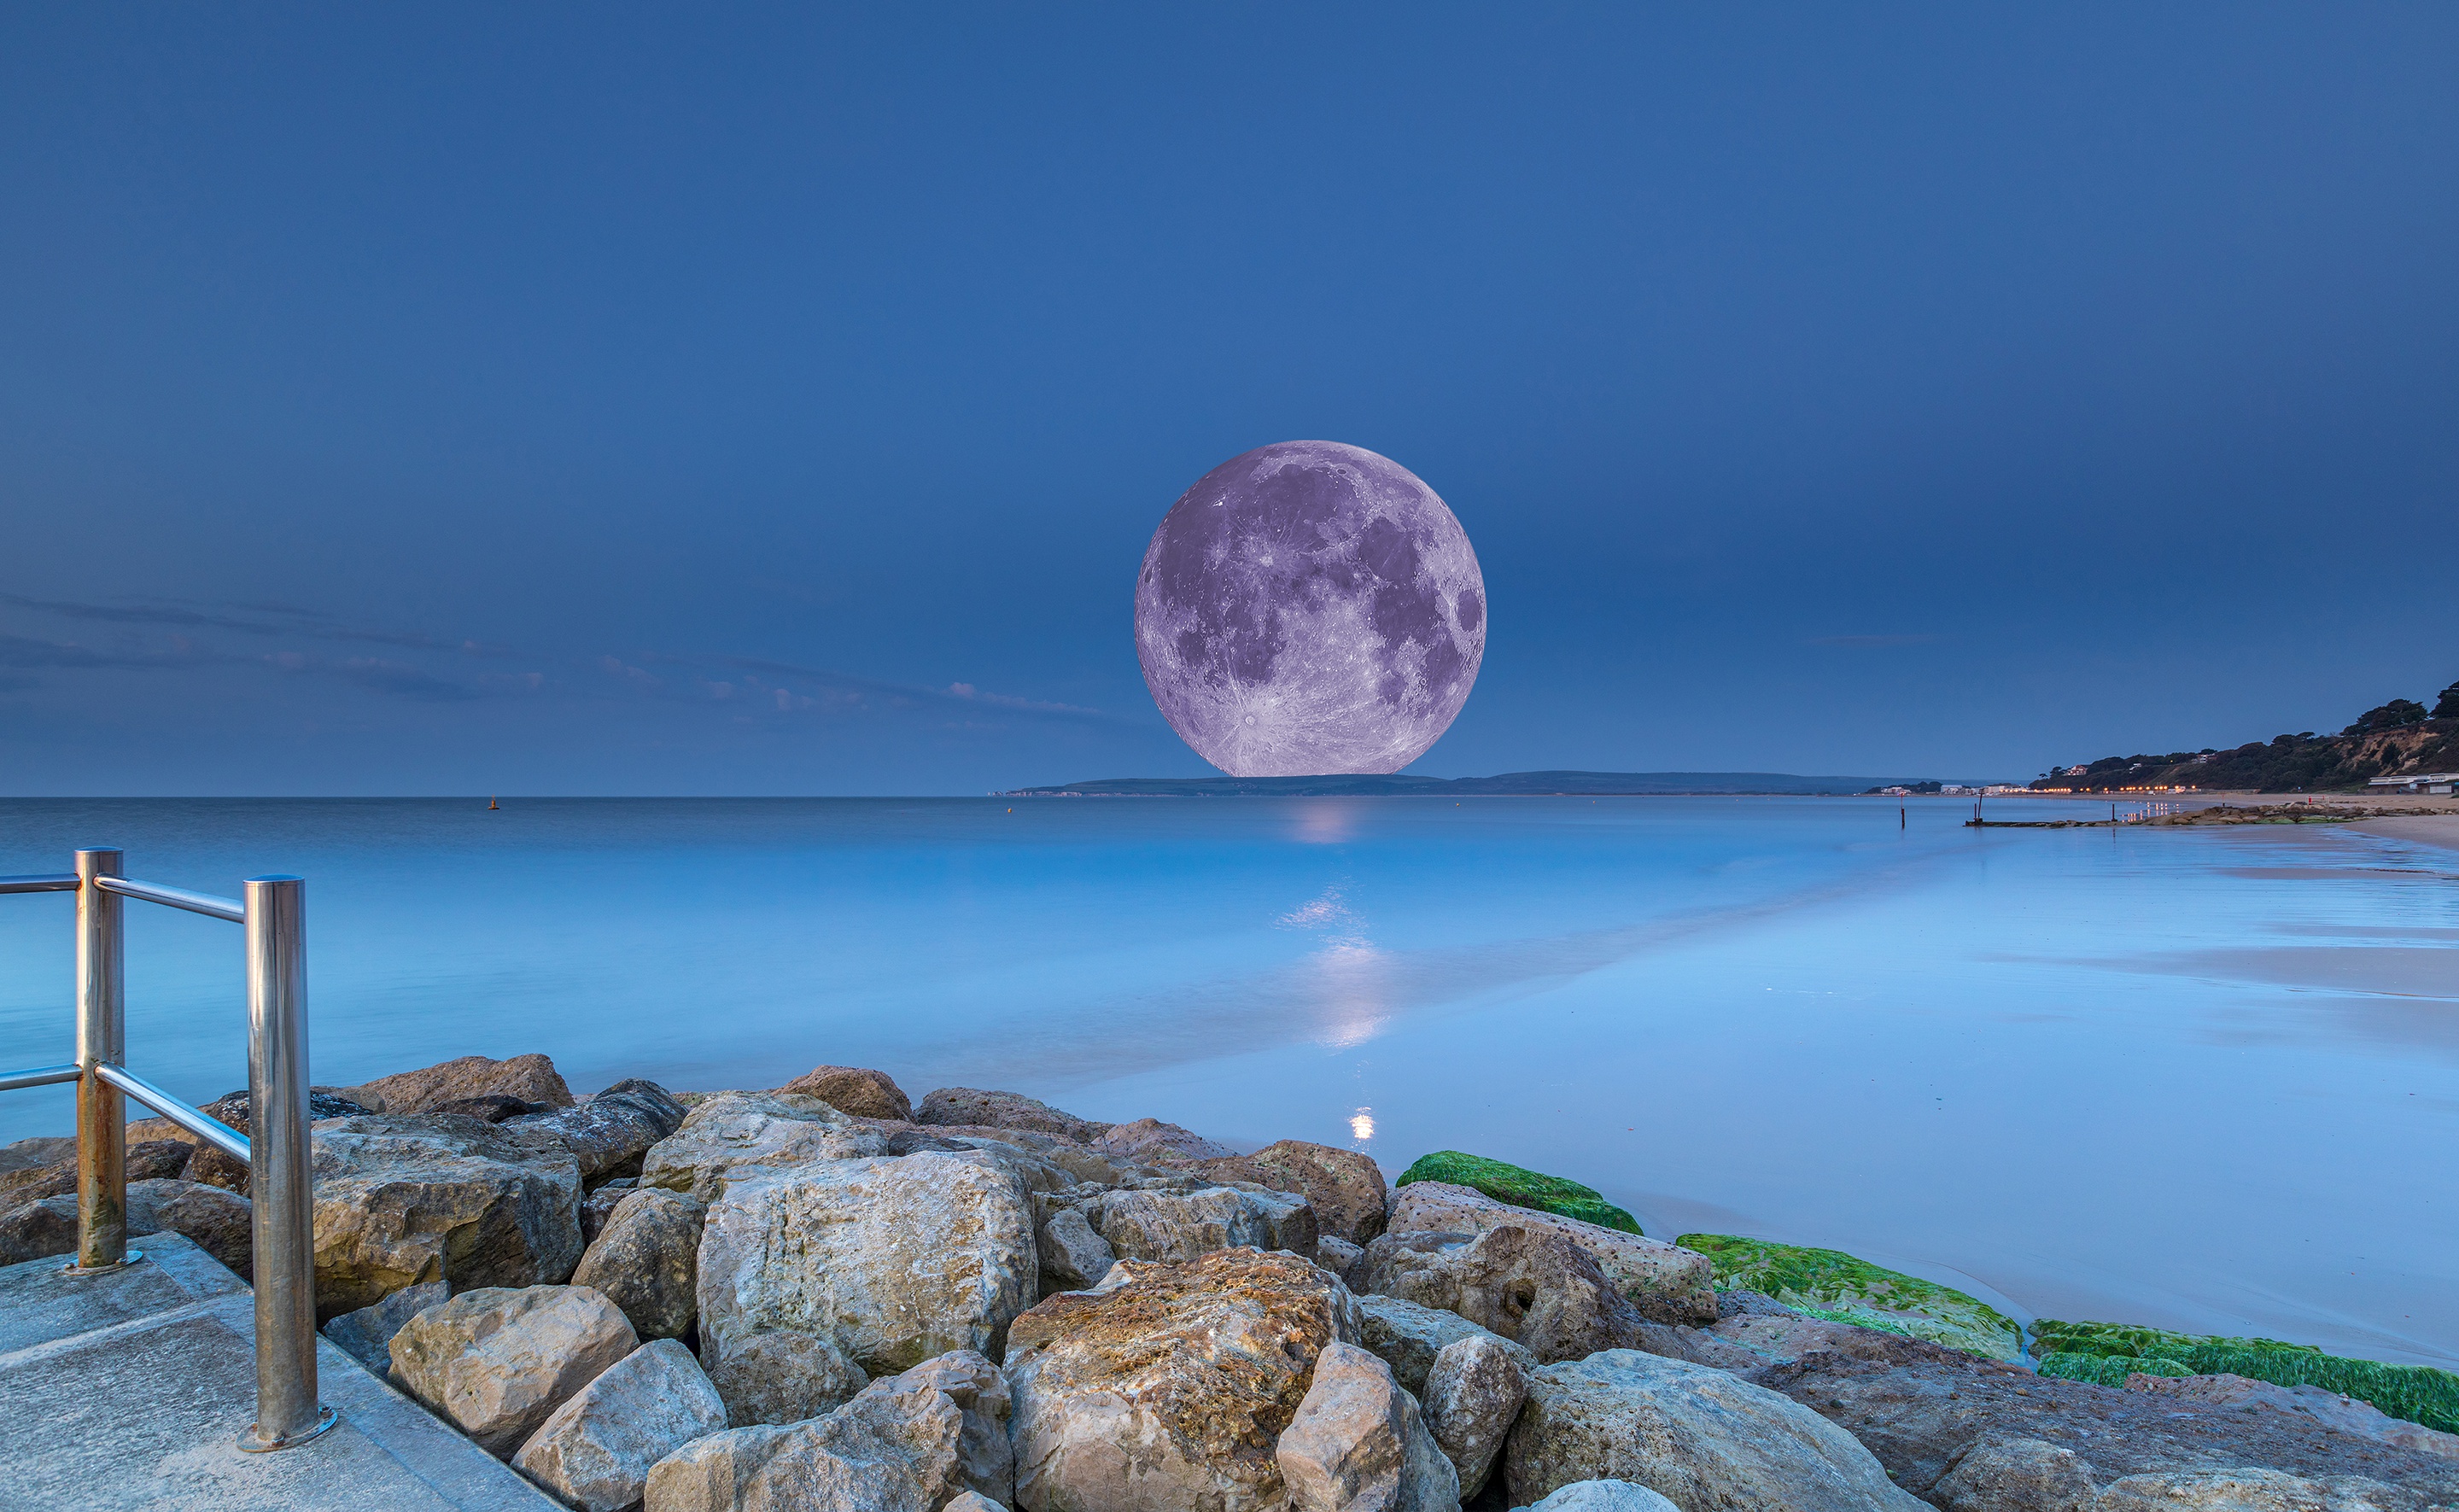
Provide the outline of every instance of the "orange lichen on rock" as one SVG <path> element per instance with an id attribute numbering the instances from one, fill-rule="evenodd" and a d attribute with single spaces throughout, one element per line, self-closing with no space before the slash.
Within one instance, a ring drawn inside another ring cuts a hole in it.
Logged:
<path id="1" fill-rule="evenodd" d="M 1175 1265 L 1125 1262 L 1109 1290 L 1056 1294 L 1019 1316 L 1009 1330 L 1009 1375 L 1015 1396 L 1019 1505 L 1036 1512 L 1077 1504 L 1166 1504 L 1202 1512 L 1235 1512 L 1281 1506 L 1287 1498 L 1273 1452 L 1309 1389 L 1317 1354 L 1332 1342 L 1355 1342 L 1360 1330 L 1355 1301 L 1335 1278 L 1296 1256 L 1236 1248 Z"/>

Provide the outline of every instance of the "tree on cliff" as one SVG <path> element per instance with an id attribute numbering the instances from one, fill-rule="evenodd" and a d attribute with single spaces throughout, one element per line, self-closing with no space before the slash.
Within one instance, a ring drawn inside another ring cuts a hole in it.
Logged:
<path id="1" fill-rule="evenodd" d="M 2344 732 L 2351 735 L 2407 726 L 2423 723 L 2429 715 L 2423 704 L 2411 700 L 2394 699 L 2388 703 L 2368 711 Z"/>
<path id="2" fill-rule="evenodd" d="M 2442 691 L 2430 716 L 2435 719 L 2459 719 L 2459 682 L 2455 682 Z"/>

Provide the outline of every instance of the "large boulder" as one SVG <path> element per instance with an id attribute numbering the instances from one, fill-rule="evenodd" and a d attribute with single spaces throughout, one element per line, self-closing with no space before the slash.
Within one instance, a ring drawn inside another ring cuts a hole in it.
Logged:
<path id="1" fill-rule="evenodd" d="M 1184 1261 L 1213 1250 L 1240 1247 L 1288 1250 L 1312 1260 L 1316 1246 L 1314 1214 L 1302 1196 L 1215 1186 L 1186 1192 L 1160 1190 L 1115 1190 L 1100 1196 L 1085 1206 L 1087 1219 L 1119 1258 L 1164 1262 Z"/>
<path id="2" fill-rule="evenodd" d="M 553 1133 L 572 1148 L 579 1165 L 584 1185 L 593 1186 L 609 1178 L 635 1175 L 647 1149 L 680 1128 L 687 1113 L 682 1103 L 655 1082 L 638 1079 L 622 1082 L 573 1106 L 519 1116 L 502 1123 Z"/>
<path id="3" fill-rule="evenodd" d="M 1040 1225 L 1038 1236 L 1040 1295 L 1087 1289 L 1105 1277 L 1118 1257 L 1108 1242 L 1093 1229 L 1083 1211 L 1078 1207 L 1061 1207 Z"/>
<path id="4" fill-rule="evenodd" d="M 2355 1476 L 2309 1480 L 2259 1468 L 2202 1468 L 2187 1471 L 2128 1477 L 2104 1487 L 2093 1502 L 2093 1512 L 2375 1512 L 2385 1503 L 2382 1493 L 2391 1489 Z"/>
<path id="5" fill-rule="evenodd" d="M 73 1145 L 65 1158 L 45 1164 L 22 1166 L 0 1176 L 0 1213 L 51 1198 L 74 1195 L 77 1189 L 77 1166 Z M 124 1179 L 131 1183 L 153 1180 L 196 1180 L 188 1171 L 200 1145 L 180 1139 L 134 1140 L 124 1147 Z M 49 1142 L 28 1142 L 41 1146 Z"/>
<path id="6" fill-rule="evenodd" d="M 126 1187 L 126 1232 L 132 1239 L 165 1230 L 183 1234 L 244 1280 L 252 1277 L 252 1208 L 248 1199 L 220 1187 L 180 1180 L 154 1179 L 131 1181 Z M 27 1203 L 0 1215 L 0 1265 L 74 1252 L 77 1241 L 77 1198 L 72 1193 Z"/>
<path id="7" fill-rule="evenodd" d="M 1682 1330 L 1691 1349 L 1651 1348 L 1654 1353 L 1671 1354 L 1738 1371 L 1751 1371 L 1831 1350 L 1854 1351 L 1875 1331 L 1863 1326 L 1804 1314 L 1771 1306 L 1764 1311 L 1734 1312 L 1705 1330 Z M 1730 1304 L 1738 1292 L 1720 1293 L 1720 1301 Z"/>
<path id="8" fill-rule="evenodd" d="M 1014 1496 L 1014 1451 L 1009 1430 L 1013 1401 L 1002 1371 L 977 1351 L 956 1351 L 925 1361 L 896 1377 L 898 1386 L 925 1385 L 947 1396 L 964 1417 L 958 1443 L 957 1479 L 972 1491 L 1004 1506 Z"/>
<path id="9" fill-rule="evenodd" d="M 705 1212 L 704 1206 L 680 1193 L 654 1187 L 635 1189 L 618 1206 L 573 1272 L 571 1284 L 597 1289 L 616 1303 L 642 1339 L 681 1339 L 698 1316 L 698 1253 Z"/>
<path id="10" fill-rule="evenodd" d="M 2126 1389 L 2224 1405 L 2298 1412 L 2345 1432 L 2448 1460 L 2459 1460 L 2459 1437 L 2389 1416 L 2371 1402 L 2343 1395 L 2309 1382 L 2290 1387 L 2224 1372 L 2174 1377 L 2131 1374 L 2125 1381 Z"/>
<path id="11" fill-rule="evenodd" d="M 1149 1166 L 1165 1166 L 1234 1156 L 1235 1151 L 1179 1125 L 1149 1118 L 1111 1126 L 1094 1142 L 1094 1147 L 1114 1159 Z"/>
<path id="12" fill-rule="evenodd" d="M 431 1111 L 447 1102 L 495 1094 L 518 1099 L 526 1102 L 557 1107 L 571 1106 L 575 1100 L 550 1059 L 543 1054 L 531 1053 L 497 1060 L 479 1056 L 467 1056 L 354 1086 L 330 1088 L 329 1092 L 376 1113 L 402 1115 Z"/>
<path id="13" fill-rule="evenodd" d="M 37 1136 L 18 1140 L 0 1146 L 0 1179 L 23 1170 L 43 1168 L 64 1162 L 74 1164 L 76 1142 L 74 1136 Z"/>
<path id="14" fill-rule="evenodd" d="M 2071 1451 L 2037 1438 L 1990 1438 L 1974 1445 L 1928 1493 L 1926 1499 L 1945 1512 L 2091 1512 L 2097 1490 L 2081 1460 Z"/>
<path id="15" fill-rule="evenodd" d="M 871 1383 L 869 1375 L 830 1337 L 794 1330 L 773 1329 L 726 1341 L 722 1349 L 713 1336 L 703 1334 L 703 1355 L 712 1382 L 726 1406 L 729 1422 L 738 1426 L 794 1423 L 821 1416 L 851 1400 Z"/>
<path id="16" fill-rule="evenodd" d="M 1445 1349 L 1466 1338 L 1491 1339 L 1518 1361 L 1524 1373 L 1539 1364 L 1534 1355 L 1522 1347 L 1451 1312 L 1380 1294 L 1357 1293 L 1354 1299 L 1360 1321 L 1357 1342 L 1389 1364 L 1401 1387 L 1423 1399 L 1434 1364 Z"/>
<path id="17" fill-rule="evenodd" d="M 127 1125 L 125 1138 L 130 1146 L 164 1141 L 179 1143 L 200 1150 L 210 1148 L 201 1137 L 168 1119 L 157 1117 L 134 1121 Z M 250 1093 L 242 1087 L 204 1104 L 199 1109 L 241 1134 L 250 1133 Z M 341 1097 L 333 1088 L 311 1087 L 308 1102 L 308 1117 L 311 1122 L 331 1118 L 362 1115 L 380 1110 Z M 73 1139 L 63 1158 L 74 1166 L 74 1154 Z M 222 1159 L 244 1168 L 244 1163 L 224 1155 Z M 201 1179 L 191 1172 L 187 1179 Z"/>
<path id="18" fill-rule="evenodd" d="M 311 1130 L 317 1301 L 320 1320 L 363 1308 L 406 1286 L 440 1279 L 459 1290 L 562 1283 L 582 1254 L 578 1215 L 580 1183 L 578 1160 L 560 1139 L 551 1134 L 447 1114 L 421 1117 L 368 1116 L 322 1123 Z"/>
<path id="19" fill-rule="evenodd" d="M 1011 1327 L 1007 1377 L 1013 1398 L 1018 1505 L 1029 1512 L 1073 1512 L 1086 1508 L 1166 1507 L 1190 1512 L 1261 1512 L 1285 1506 L 1288 1495 L 1274 1449 L 1305 1398 L 1317 1358 L 1328 1344 L 1356 1341 L 1356 1309 L 1345 1288 L 1310 1262 L 1239 1248 L 1171 1265 L 1124 1261 L 1102 1290 L 1050 1296 Z"/>
<path id="20" fill-rule="evenodd" d="M 1598 1479 L 1627 1480 L 1657 1489 L 1681 1507 L 1748 1507 L 1759 1512 L 1924 1512 L 1923 1504 L 1890 1481 L 1880 1462 L 1849 1434 L 1793 1401 L 1716 1369 L 1627 1350 L 1615 1350 L 1529 1372 L 1527 1401 L 1507 1441 L 1505 1470 L 1512 1504 L 1524 1506 L 1568 1483 Z"/>
<path id="21" fill-rule="evenodd" d="M 583 1196 L 578 1210 L 579 1222 L 584 1247 L 594 1243 L 618 1206 L 639 1188 L 637 1182 L 619 1181 L 603 1184 Z"/>
<path id="22" fill-rule="evenodd" d="M 503 1123 L 518 1117 L 554 1111 L 554 1104 L 536 1103 L 520 1098 L 499 1093 L 484 1093 L 476 1096 L 453 1099 L 428 1106 L 420 1111 L 437 1114 L 450 1113 L 474 1117 L 488 1123 Z"/>
<path id="23" fill-rule="evenodd" d="M 389 1294 L 370 1306 L 334 1317 L 321 1328 L 325 1336 L 374 1374 L 384 1376 L 390 1370 L 390 1342 L 400 1329 L 420 1312 L 448 1301 L 451 1293 L 447 1283 L 436 1280 L 408 1287 Z"/>
<path id="24" fill-rule="evenodd" d="M 1831 1319 L 1890 1330 L 1986 1356 L 2020 1362 L 2024 1355 L 2023 1331 L 2013 1320 L 1965 1292 L 1870 1264 L 1845 1252 L 1730 1235 L 1695 1233 L 1681 1236 L 1678 1245 L 1709 1256 L 1718 1287 L 1748 1289 L 1791 1308 L 1818 1310 Z"/>
<path id="25" fill-rule="evenodd" d="M 1291 1422 L 1277 1439 L 1275 1457 L 1293 1512 L 1457 1512 L 1461 1487 L 1453 1467 L 1423 1426 L 1417 1400 L 1398 1387 L 1387 1365 L 1356 1345 L 1334 1342 L 1320 1350 L 1309 1388 Z"/>
<path id="26" fill-rule="evenodd" d="M 646 1479 L 646 1512 L 943 1512 L 976 1494 L 966 1484 L 966 1411 L 930 1381 L 900 1378 L 874 1382 L 853 1399 L 823 1417 L 794 1424 L 736 1429 L 697 1438 L 655 1465 Z"/>
<path id="27" fill-rule="evenodd" d="M 1592 1480 L 1563 1486 L 1532 1505 L 1526 1512 L 1684 1512 L 1655 1490 L 1622 1480 Z"/>
<path id="28" fill-rule="evenodd" d="M 1011 1320 L 1038 1296 L 1038 1262 L 1031 1203 L 1017 1173 L 979 1152 L 919 1151 L 901 1157 L 821 1161 L 752 1179 L 733 1179 L 710 1208 L 699 1255 L 701 1325 L 704 1349 L 716 1362 L 757 1334 L 780 1330 L 830 1339 L 873 1376 L 894 1374 L 950 1350 L 972 1349 L 998 1358 Z"/>
<path id="29" fill-rule="evenodd" d="M 586 1287 L 538 1286 L 522 1289 L 486 1288 L 466 1292 L 410 1319 L 390 1341 L 391 1376 L 396 1385 L 499 1458 L 510 1458 L 554 1411 L 638 1346 L 632 1329 L 610 1300 Z"/>
<path id="30" fill-rule="evenodd" d="M 786 1083 L 779 1091 L 816 1097 L 849 1116 L 911 1123 L 914 1116 L 908 1095 L 887 1074 L 873 1069 L 822 1065 Z"/>
<path id="31" fill-rule="evenodd" d="M 1824 1346 L 1748 1372 L 1748 1379 L 1783 1393 L 1855 1435 L 1906 1490 L 1928 1497 L 1959 1461 L 1987 1440 L 2035 1439 L 2071 1449 L 2094 1484 L 2216 1465 L 2260 1468 L 2309 1479 L 2353 1474 L 2398 1489 L 2376 1497 L 2383 1512 L 2459 1502 L 2459 1462 L 2340 1430 L 2299 1412 L 2115 1388 L 2035 1375 L 2015 1366 L 1881 1331 L 1828 1323 Z"/>
<path id="32" fill-rule="evenodd" d="M 644 1156 L 640 1185 L 679 1190 L 705 1204 L 718 1196 L 734 1174 L 756 1175 L 798 1167 L 813 1162 L 878 1155 L 888 1146 L 884 1135 L 860 1125 L 821 1100 L 802 1094 L 731 1091 L 712 1095 L 694 1105 L 676 1131 L 651 1146 Z"/>
<path id="33" fill-rule="evenodd" d="M 1357 1266 L 1364 1254 L 1362 1248 L 1335 1236 L 1318 1234 L 1315 1259 L 1318 1264 L 1356 1288 L 1356 1279 L 1363 1279 Z"/>
<path id="34" fill-rule="evenodd" d="M 1472 1188 L 1492 1199 L 1522 1208 L 1545 1212 L 1632 1234 L 1643 1232 L 1637 1221 L 1626 1210 L 1606 1201 L 1596 1189 L 1576 1182 L 1464 1152 L 1445 1150 L 1423 1155 L 1398 1178 L 1397 1186 L 1431 1182 Z"/>
<path id="35" fill-rule="evenodd" d="M 1376 1241 L 1362 1263 L 1366 1289 L 1456 1313 L 1530 1350 L 1542 1363 L 1582 1358 L 1603 1350 L 1636 1347 L 1642 1340 L 1645 1322 L 1631 1302 L 1604 1274 L 1589 1252 L 1560 1233 L 1503 1225 L 1472 1236 L 1390 1232 Z"/>
<path id="36" fill-rule="evenodd" d="M 1503 1226 L 1558 1233 L 1585 1249 L 1649 1321 L 1669 1324 L 1709 1324 L 1718 1316 L 1712 1266 L 1705 1256 L 1664 1242 L 1494 1200 L 1465 1186 L 1421 1180 L 1396 1189 L 1387 1233 L 1449 1232 L 1474 1234 Z"/>
<path id="37" fill-rule="evenodd" d="M 650 1467 L 685 1443 L 726 1427 L 725 1406 L 686 1348 L 670 1338 L 649 1342 L 610 1366 L 554 1410 L 513 1457 L 513 1466 L 578 1512 L 623 1512 L 641 1503 Z"/>
<path id="38" fill-rule="evenodd" d="M 1219 1181 L 1247 1181 L 1307 1197 L 1316 1215 L 1320 1232 L 1363 1247 L 1385 1230 L 1389 1197 L 1384 1177 L 1372 1159 L 1360 1152 L 1297 1141 L 1280 1141 L 1249 1154 L 1203 1162 L 1197 1168 Z"/>
<path id="39" fill-rule="evenodd" d="M 1522 1354 L 1498 1338 L 1480 1336 L 1455 1340 L 1439 1353 L 1419 1395 L 1427 1428 L 1457 1472 L 1461 1500 L 1471 1500 L 1483 1488 L 1526 1396 L 1526 1376 Z"/>
<path id="40" fill-rule="evenodd" d="M 793 1423 L 737 1426 L 689 1440 L 651 1466 L 644 1482 L 644 1512 L 753 1512 L 744 1496 L 782 1441 L 811 1427 L 810 1423 L 799 1420 Z M 774 1508 L 760 1508 L 757 1512 L 779 1512 Z"/>
<path id="41" fill-rule="evenodd" d="M 930 1092 L 914 1114 L 914 1123 L 929 1125 L 971 1125 L 1036 1131 L 1091 1146 L 1113 1125 L 1079 1118 L 1030 1098 L 1012 1093 L 949 1086 Z"/>

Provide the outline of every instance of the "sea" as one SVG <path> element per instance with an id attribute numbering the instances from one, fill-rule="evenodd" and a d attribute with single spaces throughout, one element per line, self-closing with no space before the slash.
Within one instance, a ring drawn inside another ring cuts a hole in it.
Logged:
<path id="1" fill-rule="evenodd" d="M 119 845 L 131 876 L 231 896 L 250 874 L 305 876 L 313 1080 L 342 1085 L 460 1055 L 550 1054 L 576 1092 L 643 1075 L 677 1089 L 772 1086 L 820 1062 L 884 1068 L 916 1098 L 942 1084 L 1015 1089 L 1093 1119 L 1164 1118 L 1241 1148 L 1290 1137 L 1366 1150 L 1393 1176 L 1428 1150 L 1465 1149 L 1591 1184 L 1662 1238 L 1707 1230 L 1833 1248 L 1975 1292 L 2021 1318 L 2090 1318 L 2282 1338 L 2385 1360 L 2459 1365 L 2459 1220 L 2448 1172 L 2459 1131 L 2459 851 L 2344 827 L 1971 829 L 1966 798 L 1354 798 L 613 800 L 0 800 L 0 873 L 65 872 L 76 846 Z M 128 905 L 128 1064 L 197 1102 L 245 1085 L 242 932 L 211 917 Z M 73 900 L 0 895 L 0 1057 L 13 1068 L 72 1059 Z M 70 1131 L 72 1096 L 56 1087 L 0 1095 L 0 1141 Z M 1988 799 L 1991 819 L 2108 817 L 2080 800 Z"/>

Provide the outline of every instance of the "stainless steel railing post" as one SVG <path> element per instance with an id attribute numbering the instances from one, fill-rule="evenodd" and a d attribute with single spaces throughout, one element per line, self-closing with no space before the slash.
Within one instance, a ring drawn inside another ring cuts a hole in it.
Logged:
<path id="1" fill-rule="evenodd" d="M 73 1272 L 95 1272 L 115 1270 L 126 1263 L 125 1106 L 122 1094 L 95 1074 L 98 1064 L 125 1064 L 123 901 L 96 885 L 96 877 L 122 875 L 123 851 L 100 847 L 76 850 L 76 1058 L 81 1073 L 77 1085 L 78 1242 Z"/>
<path id="2" fill-rule="evenodd" d="M 258 1452 L 285 1448 L 311 1438 L 332 1425 L 334 1415 L 318 1404 L 313 1236 L 313 1188 L 307 1125 L 309 1085 L 304 940 L 304 882 L 295 876 L 249 878 L 244 885 L 247 974 L 249 985 L 249 1095 L 258 1420 L 241 1438 L 241 1448 Z"/>

